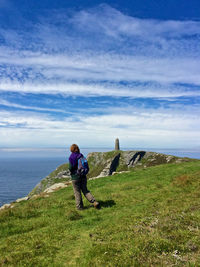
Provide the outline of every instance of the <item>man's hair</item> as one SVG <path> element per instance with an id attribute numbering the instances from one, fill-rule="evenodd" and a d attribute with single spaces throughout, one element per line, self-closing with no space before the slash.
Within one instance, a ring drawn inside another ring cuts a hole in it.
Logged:
<path id="1" fill-rule="evenodd" d="M 73 154 L 73 152 L 77 152 L 80 153 L 80 149 L 79 149 L 78 145 L 74 144 L 72 144 L 70 148 L 70 150 Z"/>

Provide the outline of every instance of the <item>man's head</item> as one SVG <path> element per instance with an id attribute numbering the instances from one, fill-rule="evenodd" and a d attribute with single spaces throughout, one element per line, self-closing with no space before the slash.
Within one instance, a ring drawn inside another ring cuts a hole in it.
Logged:
<path id="1" fill-rule="evenodd" d="M 78 145 L 74 144 L 72 144 L 70 148 L 70 150 L 72 153 L 75 152 L 80 153 L 80 149 L 79 149 Z"/>

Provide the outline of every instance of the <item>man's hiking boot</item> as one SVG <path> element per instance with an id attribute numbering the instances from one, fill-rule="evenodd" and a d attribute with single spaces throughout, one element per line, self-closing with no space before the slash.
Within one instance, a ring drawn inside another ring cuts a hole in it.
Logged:
<path id="1" fill-rule="evenodd" d="M 94 201 L 93 204 L 94 208 L 99 209 L 100 207 L 100 203 L 96 201 Z"/>
<path id="2" fill-rule="evenodd" d="M 77 206 L 77 210 L 84 210 L 84 207 L 82 206 L 78 207 Z"/>

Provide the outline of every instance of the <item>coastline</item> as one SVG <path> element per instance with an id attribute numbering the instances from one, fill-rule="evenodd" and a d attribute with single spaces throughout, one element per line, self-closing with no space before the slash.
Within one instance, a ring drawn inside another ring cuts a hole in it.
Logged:
<path id="1" fill-rule="evenodd" d="M 37 179 L 38 180 L 34 179 L 34 181 L 29 189 L 25 192 L 27 193 L 23 193 L 23 188 L 25 185 L 25 184 L 29 182 L 26 178 L 23 180 L 22 180 L 20 185 L 22 189 L 19 193 L 16 198 L 12 198 L 12 200 L 6 200 L 4 197 L 4 201 L 1 200 L 0 203 L 0 207 L 1 207 L 5 204 L 14 202 L 18 199 L 21 199 L 26 198 L 30 191 L 45 177 L 61 164 L 66 158 L 66 155 L 65 158 L 60 158 L 58 163 L 57 158 L 51 159 L 53 158 L 50 158 L 42 159 L 47 162 L 51 165 L 53 164 L 54 166 L 49 169 L 49 171 L 47 171 L 43 174 L 38 174 Z M 167 149 L 159 149 L 160 152 L 168 152 L 166 155 L 171 155 L 173 154 L 169 152 L 174 152 L 174 156 L 179 156 L 179 155 L 183 156 L 188 155 L 188 151 L 187 150 L 183 151 L 181 150 L 167 151 L 165 150 Z M 200 152 L 196 151 L 197 153 L 195 154 L 191 152 L 190 153 L 191 157 L 190 158 L 196 159 L 200 159 Z M 82 149 L 83 153 L 87 156 L 88 153 L 90 153 L 90 149 Z M 25 159 L 23 158 L 17 158 L 17 161 L 19 164 L 20 160 L 22 164 Z M 30 158 L 25 160 L 30 162 L 35 160 L 35 158 Z M 17 185 L 19 185 L 19 181 L 18 180 L 16 184 L 14 190 L 17 190 Z M 8 185 L 9 185 L 9 182 L 7 181 L 3 181 Z M 29 169 L 25 171 L 28 173 L 31 170 Z M 36 170 L 37 169 L 37 165 L 33 168 Z M 15 173 L 17 172 L 13 173 L 13 176 L 17 174 Z M 20 171 L 18 174 L 18 178 L 20 175 Z M 9 160 L 7 157 L 7 162 L 9 162 Z M 4 193 L 3 191 L 5 197 L 6 189 Z M 41 161 L 41 159 L 38 159 L 38 161 Z M 92 151 L 96 150 L 98 149 L 94 149 Z M 0 197 L 1 197 L 1 191 L 0 193 Z M 35 176 L 34 172 L 33 175 L 34 176 Z M 12 187 L 14 186 L 12 185 L 11 185 Z"/>

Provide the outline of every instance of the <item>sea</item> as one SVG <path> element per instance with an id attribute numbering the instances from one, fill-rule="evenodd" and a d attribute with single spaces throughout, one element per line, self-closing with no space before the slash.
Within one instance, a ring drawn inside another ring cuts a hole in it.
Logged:
<path id="1" fill-rule="evenodd" d="M 19 198 L 25 197 L 41 180 L 54 170 L 60 165 L 64 163 L 68 162 L 69 152 L 62 148 L 44 149 L 9 149 L 0 149 L 0 206 L 4 205 L 3 204 L 12 202 Z M 142 148 L 132 149 L 122 148 L 122 150 L 135 150 L 152 151 L 176 156 L 193 158 L 200 159 L 200 149 L 148 149 Z M 112 150 L 112 148 L 84 148 L 80 150 L 86 157 L 89 152 L 104 152 Z"/>

